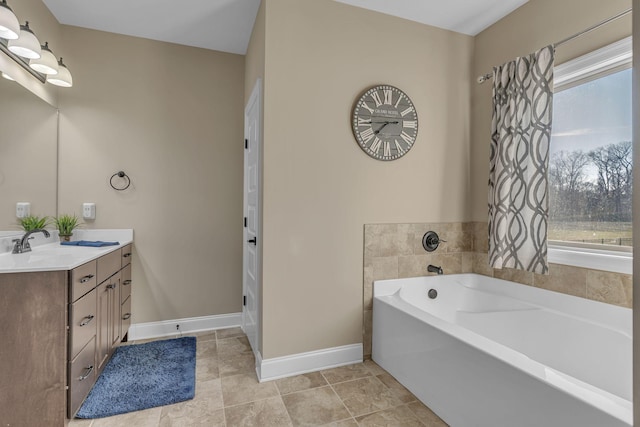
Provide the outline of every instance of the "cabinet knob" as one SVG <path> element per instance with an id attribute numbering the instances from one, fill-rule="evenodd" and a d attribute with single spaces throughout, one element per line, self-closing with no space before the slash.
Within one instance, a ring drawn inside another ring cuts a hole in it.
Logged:
<path id="1" fill-rule="evenodd" d="M 128 279 L 126 280 L 124 280 L 122 284 L 125 285 L 123 286 L 130 285 L 132 282 L 132 280 Z"/>
<path id="2" fill-rule="evenodd" d="M 124 257 L 122 258 L 127 258 L 131 256 L 131 253 L 126 253 L 122 255 Z"/>
<path id="3" fill-rule="evenodd" d="M 125 313 L 122 318 L 123 320 L 127 320 L 131 317 L 131 313 Z"/>
<path id="4" fill-rule="evenodd" d="M 115 289 L 117 285 L 114 283 L 112 284 L 110 284 L 106 285 L 106 288 L 109 289 Z"/>

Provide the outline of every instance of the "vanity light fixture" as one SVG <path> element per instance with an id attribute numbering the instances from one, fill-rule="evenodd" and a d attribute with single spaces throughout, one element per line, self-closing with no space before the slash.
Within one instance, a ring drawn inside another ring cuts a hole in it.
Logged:
<path id="1" fill-rule="evenodd" d="M 72 77 L 70 72 L 64 63 L 62 57 L 61 57 L 58 63 L 59 68 L 58 69 L 58 73 L 55 75 L 47 75 L 46 81 L 50 83 L 57 86 L 64 87 L 71 87 L 73 84 Z"/>
<path id="2" fill-rule="evenodd" d="M 4 78 L 11 81 L 15 81 L 10 75 L 4 72 L 3 73 L 2 71 L 1 76 Z"/>
<path id="3" fill-rule="evenodd" d="M 8 49 L 13 53 L 24 58 L 31 59 L 39 59 L 41 56 L 41 45 L 34 33 L 29 27 L 28 20 L 25 24 L 20 26 L 20 34 L 18 39 L 10 40 L 8 44 Z"/>
<path id="4" fill-rule="evenodd" d="M 30 59 L 29 66 L 33 69 L 43 74 L 48 75 L 54 75 L 58 74 L 59 65 L 56 58 L 48 46 L 48 42 L 45 42 L 45 44 L 41 46 L 41 57 L 38 59 Z"/>
<path id="5" fill-rule="evenodd" d="M 7 45 L 9 50 L 16 55 L 17 55 L 26 59 L 39 59 L 41 56 L 41 46 L 39 41 L 32 30 L 29 27 L 29 22 L 25 20 L 25 24 L 20 26 L 20 31 L 18 39 L 9 40 Z"/>
<path id="6" fill-rule="evenodd" d="M 9 40 L 13 40 L 19 38 L 20 29 L 20 25 L 18 20 L 12 10 L 7 4 L 6 0 L 0 0 L 0 37 Z"/>

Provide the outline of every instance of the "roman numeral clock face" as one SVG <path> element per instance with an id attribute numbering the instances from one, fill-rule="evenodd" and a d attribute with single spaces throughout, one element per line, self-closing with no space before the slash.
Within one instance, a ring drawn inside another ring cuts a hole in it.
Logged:
<path id="1" fill-rule="evenodd" d="M 361 148 L 370 156 L 376 159 L 386 161 L 398 159 L 407 153 L 412 147 L 417 137 L 418 125 L 417 113 L 413 104 L 406 94 L 393 86 L 381 85 L 368 89 L 357 101 L 353 111 L 352 126 L 355 137 Z"/>

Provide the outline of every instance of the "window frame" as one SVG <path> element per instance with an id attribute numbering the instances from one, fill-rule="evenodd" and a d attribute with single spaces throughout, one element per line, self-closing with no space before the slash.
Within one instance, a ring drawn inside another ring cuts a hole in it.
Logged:
<path id="1" fill-rule="evenodd" d="M 627 69 L 632 67 L 632 37 L 630 36 L 554 67 L 554 93 Z M 623 247 L 572 242 L 548 240 L 548 262 L 553 263 L 627 274 L 632 274 L 633 254 L 631 247 Z"/>

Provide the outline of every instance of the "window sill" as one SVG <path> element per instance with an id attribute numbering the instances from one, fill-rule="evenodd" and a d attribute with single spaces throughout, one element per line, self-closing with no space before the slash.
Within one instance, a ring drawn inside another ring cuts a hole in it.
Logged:
<path id="1" fill-rule="evenodd" d="M 579 248 L 549 244 L 548 249 L 548 262 L 585 268 L 627 274 L 632 274 L 633 254 L 630 252 L 625 252 L 596 249 Z"/>

